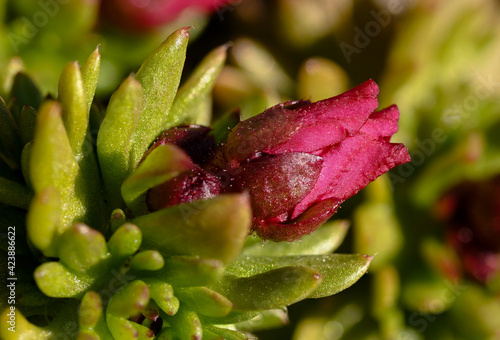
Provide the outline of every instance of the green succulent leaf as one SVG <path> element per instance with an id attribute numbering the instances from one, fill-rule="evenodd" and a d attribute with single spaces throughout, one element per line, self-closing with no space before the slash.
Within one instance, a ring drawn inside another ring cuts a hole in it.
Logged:
<path id="1" fill-rule="evenodd" d="M 231 311 L 233 306 L 232 302 L 222 295 L 206 287 L 191 287 L 189 288 L 180 288 L 176 290 L 176 294 L 188 308 L 206 316 L 221 317 L 226 315 Z"/>
<path id="2" fill-rule="evenodd" d="M 173 102 L 180 82 L 189 36 L 188 27 L 177 30 L 171 34 L 155 52 L 142 64 L 135 77 L 141 84 L 144 91 L 144 108 L 132 137 L 131 154 L 131 162 L 134 167 L 137 165 L 150 145 L 161 132 L 165 123 L 173 119 L 170 115 L 170 110 Z"/>
<path id="3" fill-rule="evenodd" d="M 110 221 L 110 228 L 111 232 L 114 232 L 121 226 L 126 222 L 126 216 L 123 210 L 118 208 L 112 211 Z"/>
<path id="4" fill-rule="evenodd" d="M 112 256 L 118 258 L 123 259 L 127 258 L 136 252 L 139 248 L 141 244 L 142 240 L 142 234 L 140 229 L 135 225 L 130 223 L 126 223 L 119 227 L 116 231 L 111 237 L 108 242 L 107 246 Z"/>
<path id="5" fill-rule="evenodd" d="M 52 332 L 44 329 L 33 324 L 28 321 L 19 310 L 15 310 L 15 332 L 10 331 L 7 326 L 8 324 L 9 326 L 10 316 L 7 314 L 11 312 L 10 308 L 6 308 L 2 313 L 0 317 L 0 321 L 3 325 L 0 329 L 0 338 L 7 340 L 32 339 L 37 339 L 43 340 L 51 338 Z"/>
<path id="6" fill-rule="evenodd" d="M 224 265 L 220 260 L 212 259 L 203 259 L 196 256 L 172 256 L 165 261 L 165 265 L 161 271 L 153 272 L 152 275 L 159 278 L 168 279 L 168 282 L 177 287 L 194 287 L 212 284 L 220 279 L 224 272 Z"/>
<path id="7" fill-rule="evenodd" d="M 15 98 L 16 101 L 20 108 L 22 108 L 27 105 L 37 110 L 42 101 L 42 96 L 38 88 L 30 77 L 23 73 L 20 72 L 15 75 L 12 86 L 11 94 L 11 98 Z"/>
<path id="8" fill-rule="evenodd" d="M 130 176 L 124 182 L 121 189 L 122 195 L 125 202 L 135 216 L 147 213 L 148 209 L 146 205 L 145 198 L 148 189 L 160 184 L 173 178 L 183 172 L 187 170 L 192 166 L 192 162 L 185 152 L 177 146 L 170 144 L 165 144 L 159 146 L 151 151 Z"/>
<path id="9" fill-rule="evenodd" d="M 37 268 L 34 273 L 34 277 L 38 287 L 44 294 L 50 297 L 67 298 L 74 297 L 78 297 L 85 293 L 88 288 L 90 287 L 94 280 L 92 277 L 84 274 L 77 274 L 71 271 L 60 262 L 46 262 Z"/>
<path id="10" fill-rule="evenodd" d="M 105 185 L 113 206 L 122 206 L 121 191 L 121 187 L 125 179 L 133 169 L 130 159 L 130 140 L 136 126 L 143 107 L 143 94 L 141 84 L 131 76 L 126 79 L 112 96 L 108 105 L 105 116 L 102 122 L 98 133 L 97 142 L 97 152 Z"/>
<path id="11" fill-rule="evenodd" d="M 328 296 L 335 294 L 347 288 L 356 282 L 367 270 L 373 256 L 361 255 L 331 254 L 329 255 L 297 256 L 265 257 L 255 257 L 247 256 L 239 258 L 226 268 L 226 274 L 241 278 L 248 277 L 264 273 L 273 269 L 291 266 L 302 266 L 313 269 L 319 273 L 323 279 L 321 285 L 307 297 L 316 298 Z"/>
<path id="12" fill-rule="evenodd" d="M 175 334 L 177 338 L 182 339 L 191 339 L 202 340 L 203 336 L 202 324 L 198 316 L 195 312 L 182 308 L 175 315 L 168 319 L 168 321 L 172 326 Z"/>
<path id="13" fill-rule="evenodd" d="M 211 118 L 211 106 L 206 107 L 205 103 L 210 100 L 210 95 L 216 80 L 221 71 L 226 59 L 227 50 L 227 46 L 225 45 L 215 49 L 206 56 L 198 66 L 187 81 L 182 85 L 178 91 L 172 106 L 170 113 L 171 118 L 164 127 L 165 130 L 173 126 L 194 124 L 205 125 L 209 125 Z"/>
<path id="14" fill-rule="evenodd" d="M 176 314 L 180 306 L 180 302 L 178 298 L 174 295 L 174 291 L 171 285 L 163 281 L 152 279 L 144 279 L 149 288 L 151 298 L 155 301 L 158 306 L 168 315 L 172 315 Z"/>
<path id="15" fill-rule="evenodd" d="M 95 230 L 83 224 L 75 224 L 61 235 L 59 242 L 58 254 L 60 261 L 73 271 L 85 273 L 91 270 L 93 266 L 101 262 L 108 257 L 106 242 L 102 234 Z"/>
<path id="16" fill-rule="evenodd" d="M 57 226 L 57 230 L 50 228 L 50 233 L 59 234 L 72 225 L 74 220 L 82 220 L 87 212 L 81 192 L 87 189 L 83 179 L 78 177 L 79 171 L 62 119 L 62 111 L 60 103 L 49 101 L 42 105 L 38 116 L 30 162 L 30 176 L 34 190 L 37 195 L 41 193 L 48 187 L 52 187 L 60 196 L 60 201 L 66 203 L 61 208 L 60 220 Z M 42 216 L 38 216 L 30 210 L 28 220 L 28 235 L 34 244 L 40 243 L 35 239 L 34 235 L 30 235 L 29 231 L 39 229 L 38 224 L 42 220 Z M 55 256 L 55 246 L 47 243 L 44 248 L 40 248 L 46 256 Z M 45 240 L 52 238 L 46 230 Z"/>
<path id="17" fill-rule="evenodd" d="M 147 250 L 138 253 L 133 257 L 130 263 L 131 268 L 138 270 L 148 270 L 155 271 L 161 269 L 164 265 L 164 259 L 162 255 L 158 251 L 154 250 Z"/>
<path id="18" fill-rule="evenodd" d="M 33 144 L 34 143 L 30 142 L 24 146 L 21 156 L 21 169 L 24 180 L 26 187 L 30 188 L 31 189 L 32 188 L 31 179 L 29 176 L 30 172 L 29 167 L 32 149 Z"/>
<path id="19" fill-rule="evenodd" d="M 30 201 L 33 196 L 33 194 L 30 189 L 19 183 L 2 177 L 0 177 L 0 203 L 9 205 L 24 209 L 26 209 L 29 207 Z"/>
<path id="20" fill-rule="evenodd" d="M 236 331 L 229 329 L 212 326 L 207 326 L 203 328 L 203 338 L 207 340 L 218 340 L 222 339 L 227 340 L 246 340 L 250 338 L 246 334 Z"/>
<path id="21" fill-rule="evenodd" d="M 35 125 L 36 125 L 37 111 L 33 107 L 29 106 L 23 106 L 20 111 L 18 119 L 18 123 L 22 145 L 30 142 L 33 140 Z"/>
<path id="22" fill-rule="evenodd" d="M 242 323 L 253 319 L 257 317 L 263 313 L 262 311 L 244 311 L 246 312 L 238 311 L 233 310 L 227 315 L 223 317 L 208 317 L 201 315 L 204 324 L 225 325 Z"/>
<path id="23" fill-rule="evenodd" d="M 299 266 L 288 266 L 266 271 L 252 276 L 244 277 L 237 277 L 229 274 L 213 288 L 228 298 L 234 305 L 233 309 L 236 311 L 259 311 L 271 309 L 282 308 L 304 299 L 311 295 L 318 287 L 322 281 L 322 277 L 317 271 L 307 267 Z"/>
<path id="24" fill-rule="evenodd" d="M 197 255 L 203 258 L 220 260 L 225 263 L 229 263 L 239 254 L 251 226 L 251 211 L 248 196 L 244 194 L 226 194 L 208 200 L 192 202 L 164 209 L 136 218 L 131 222 L 140 227 L 143 234 L 143 247 L 160 251 L 164 255 Z"/>
<path id="25" fill-rule="evenodd" d="M 89 57 L 86 61 L 81 70 L 81 74 L 86 96 L 87 102 L 87 109 L 90 113 L 90 108 L 93 101 L 96 90 L 99 77 L 101 56 L 99 52 L 99 46 L 94 51 Z"/>
<path id="26" fill-rule="evenodd" d="M 142 311 L 147 305 L 150 299 L 149 290 L 146 283 L 140 280 L 136 280 L 127 285 L 125 288 L 118 292 L 111 298 L 107 307 L 106 313 L 112 315 L 122 318 L 128 319 L 129 317 L 134 316 Z"/>
<path id="27" fill-rule="evenodd" d="M 287 308 L 280 309 L 267 310 L 263 312 L 259 315 L 249 320 L 245 321 L 235 324 L 236 328 L 241 331 L 251 331 L 264 330 L 276 328 L 284 326 L 289 324 L 290 320 L 289 320 Z"/>
<path id="28" fill-rule="evenodd" d="M 91 331 L 95 327 L 102 315 L 102 302 L 99 296 L 96 292 L 90 291 L 83 296 L 79 310 L 79 322 L 80 330 Z"/>
<path id="29" fill-rule="evenodd" d="M 264 241 L 256 236 L 250 236 L 247 240 L 247 244 L 241 254 L 252 256 L 278 256 L 285 255 L 289 256 L 296 255 L 321 255 L 330 253 L 336 250 L 338 246 L 342 243 L 348 229 L 349 225 L 348 221 L 342 220 L 338 220 L 327 223 L 311 234 L 303 237 L 299 240 L 291 242 L 280 242 Z"/>
<path id="30" fill-rule="evenodd" d="M 41 250 L 47 255 L 56 256 L 56 249 L 54 245 L 57 238 L 62 210 L 61 205 L 61 198 L 59 192 L 56 188 L 50 186 L 45 188 L 37 194 L 35 196 L 31 202 L 30 208 L 27 217 L 27 234 L 34 246 Z"/>
<path id="31" fill-rule="evenodd" d="M 78 161 L 82 156 L 82 148 L 87 132 L 89 117 L 89 111 L 87 103 L 87 97 L 80 69 L 78 62 L 71 62 L 64 68 L 59 81 L 58 91 L 59 95 L 58 100 L 62 103 L 64 124 L 67 132 L 68 137 L 73 153 Z"/>
<path id="32" fill-rule="evenodd" d="M 120 291 L 113 295 L 110 300 L 106 310 L 106 320 L 111 333 L 115 339 L 133 340 L 140 339 L 149 339 L 153 338 L 152 331 L 148 328 L 128 320 L 129 318 L 138 314 L 148 305 L 150 298 L 148 286 L 143 281 L 137 280 L 132 282 Z"/>

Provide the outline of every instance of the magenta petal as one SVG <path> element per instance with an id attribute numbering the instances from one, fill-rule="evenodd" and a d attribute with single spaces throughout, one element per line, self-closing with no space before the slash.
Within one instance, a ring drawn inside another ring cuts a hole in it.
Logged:
<path id="1" fill-rule="evenodd" d="M 265 111 L 258 115 L 243 121 L 234 127 L 228 136 L 227 142 L 225 148 L 225 157 L 229 160 L 241 161 L 249 158 L 266 148 L 278 144 L 283 143 L 299 130 L 303 124 L 302 121 L 295 111 L 288 110 L 279 106 L 276 106 Z"/>
<path id="2" fill-rule="evenodd" d="M 286 241 L 290 242 L 299 239 L 303 236 L 309 234 L 318 228 L 332 216 L 336 211 L 341 202 L 335 199 L 329 199 L 317 203 L 312 206 L 296 219 L 286 223 L 279 223 L 263 220 L 254 219 L 254 224 L 253 229 L 261 238 L 268 239 L 275 241 Z"/>
<path id="3" fill-rule="evenodd" d="M 369 118 L 365 124 L 359 131 L 365 133 L 375 138 L 387 138 L 387 141 L 394 134 L 398 131 L 399 111 L 397 105 L 393 105 L 378 112 L 374 112 Z"/>
<path id="4" fill-rule="evenodd" d="M 249 190 L 251 197 L 251 202 L 254 215 L 259 218 L 269 218 L 289 211 L 306 196 L 315 185 L 320 174 L 323 162 L 322 158 L 311 154 L 303 153 L 287 153 L 274 156 L 269 155 L 261 157 L 247 164 L 242 165 L 240 174 L 236 179 L 236 185 L 241 190 Z"/>
<path id="5" fill-rule="evenodd" d="M 360 133 L 355 136 L 348 138 L 339 144 L 331 148 L 328 152 L 323 155 L 324 161 L 322 171 L 314 188 L 296 207 L 293 212 L 292 219 L 299 215 L 315 202 L 330 198 L 334 198 L 342 202 L 353 195 L 379 176 L 394 167 L 407 162 L 411 160 L 406 147 L 402 144 L 397 144 L 389 143 L 383 140 L 375 139 L 365 133 Z"/>
<path id="6" fill-rule="evenodd" d="M 270 145 L 262 151 L 271 154 L 278 154 L 284 152 L 312 152 L 330 145 L 337 144 L 348 136 L 356 134 L 361 128 L 378 105 L 377 95 L 379 91 L 377 84 L 372 80 L 368 80 L 362 84 L 340 95 L 297 108 L 295 111 L 297 115 L 295 119 L 288 124 L 296 124 L 297 120 L 301 122 L 301 126 L 288 138 L 283 142 L 278 144 Z"/>

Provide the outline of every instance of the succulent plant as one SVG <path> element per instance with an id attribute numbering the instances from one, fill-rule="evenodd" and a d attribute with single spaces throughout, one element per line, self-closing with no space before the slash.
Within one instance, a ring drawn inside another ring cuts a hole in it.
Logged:
<path id="1" fill-rule="evenodd" d="M 265 242 L 250 233 L 252 226 L 252 206 L 248 192 L 222 193 L 206 199 L 180 202 L 150 213 L 146 200 L 149 190 L 186 172 L 192 163 L 186 152 L 172 143 L 159 145 L 144 155 L 157 137 L 171 127 L 194 124 L 207 124 L 210 120 L 210 92 L 225 60 L 226 46 L 217 48 L 206 57 L 183 85 L 179 87 L 189 35 L 187 27 L 173 33 L 141 66 L 137 73 L 128 77 L 113 94 L 105 110 L 93 100 L 99 74 L 101 56 L 96 48 L 82 67 L 75 62 L 69 63 L 60 76 L 57 100 L 42 95 L 27 75 L 19 73 L 14 77 L 9 97 L 0 101 L 0 203 L 2 228 L 15 227 L 15 268 L 3 275 L 16 278 L 14 304 L 2 305 L 0 336 L 5 339 L 51 339 L 64 338 L 95 339 L 246 339 L 254 330 L 282 325 L 287 320 L 286 307 L 303 299 L 329 296 L 349 287 L 365 273 L 372 259 L 369 255 L 331 253 L 341 244 L 347 228 L 346 221 L 329 222 L 301 240 L 287 243 Z M 225 138 L 232 125 L 230 114 L 213 123 L 215 139 Z M 15 333 L 5 327 L 12 316 L 12 306 L 15 314 Z M 8 244 L 2 243 L 2 260 L 7 259 Z M 1 296 L 1 303 L 6 304 L 8 296 Z"/>

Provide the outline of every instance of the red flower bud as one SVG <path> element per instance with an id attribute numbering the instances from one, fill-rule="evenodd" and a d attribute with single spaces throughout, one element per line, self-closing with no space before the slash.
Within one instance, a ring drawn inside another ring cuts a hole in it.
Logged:
<path id="1" fill-rule="evenodd" d="M 203 148 L 210 136 L 207 129 L 190 127 L 166 131 L 160 140 L 178 145 L 185 150 L 199 167 L 150 191 L 148 195 L 148 203 L 150 210 L 191 200 L 210 197 L 221 192 L 249 192 L 254 216 L 254 229 L 261 237 L 278 241 L 292 241 L 312 232 L 334 214 L 340 203 L 356 193 L 370 182 L 393 167 L 409 161 L 410 157 L 404 145 L 389 143 L 390 137 L 396 132 L 399 113 L 395 105 L 376 113 L 378 88 L 375 82 L 371 80 L 341 95 L 314 103 L 303 101 L 280 104 L 236 125 L 229 134 L 226 141 L 215 148 Z"/>
<path id="2" fill-rule="evenodd" d="M 389 139 L 397 130 L 398 110 L 395 105 L 376 113 L 378 88 L 375 82 L 370 80 L 344 94 L 314 103 L 302 102 L 285 103 L 271 108 L 254 117 L 239 123 L 232 131 L 215 161 L 220 166 L 235 174 L 235 190 L 250 190 L 254 215 L 254 230 L 262 237 L 279 241 L 291 241 L 315 230 L 334 213 L 341 202 L 353 195 L 383 173 L 396 166 L 409 161 L 410 157 L 404 145 L 390 143 Z"/>
<path id="3" fill-rule="evenodd" d="M 212 198 L 218 195 L 221 191 L 221 185 L 218 178 L 203 170 L 197 166 L 162 184 L 155 187 L 148 191 L 146 202 L 150 211 L 154 211 L 171 206 L 196 200 Z"/>

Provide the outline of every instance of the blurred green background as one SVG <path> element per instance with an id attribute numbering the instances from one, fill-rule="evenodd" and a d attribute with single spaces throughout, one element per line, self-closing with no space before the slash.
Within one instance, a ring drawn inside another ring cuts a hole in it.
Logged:
<path id="1" fill-rule="evenodd" d="M 494 0 L 446 1 L 416 0 L 381 0 L 363 1 L 341 0 L 236 0 L 224 5 L 224 1 L 214 1 L 204 9 L 189 7 L 165 23 L 146 30 L 133 26 L 127 27 L 127 18 L 118 19 L 119 25 L 99 8 L 103 5 L 97 0 L 42 1 L 26 0 L 0 0 L 0 71 L 0 96 L 10 92 L 13 70 L 25 70 L 46 93 L 55 96 L 59 74 L 68 61 L 85 59 L 98 44 L 103 58 L 97 99 L 105 103 L 113 90 L 126 75 L 137 70 L 140 63 L 168 34 L 178 27 L 192 26 L 185 75 L 213 48 L 230 42 L 229 59 L 216 84 L 213 95 L 213 115 L 218 116 L 240 106 L 244 118 L 287 99 L 320 100 L 340 93 L 370 78 L 379 83 L 381 108 L 394 103 L 400 108 L 400 130 L 392 141 L 406 143 L 413 160 L 383 176 L 344 204 L 334 218 L 350 220 L 350 229 L 340 251 L 376 254 L 368 274 L 351 288 L 330 298 L 304 301 L 289 308 L 290 323 L 282 328 L 258 333 L 260 339 L 461 339 L 465 340 L 500 339 L 500 116 L 500 3 Z"/>

